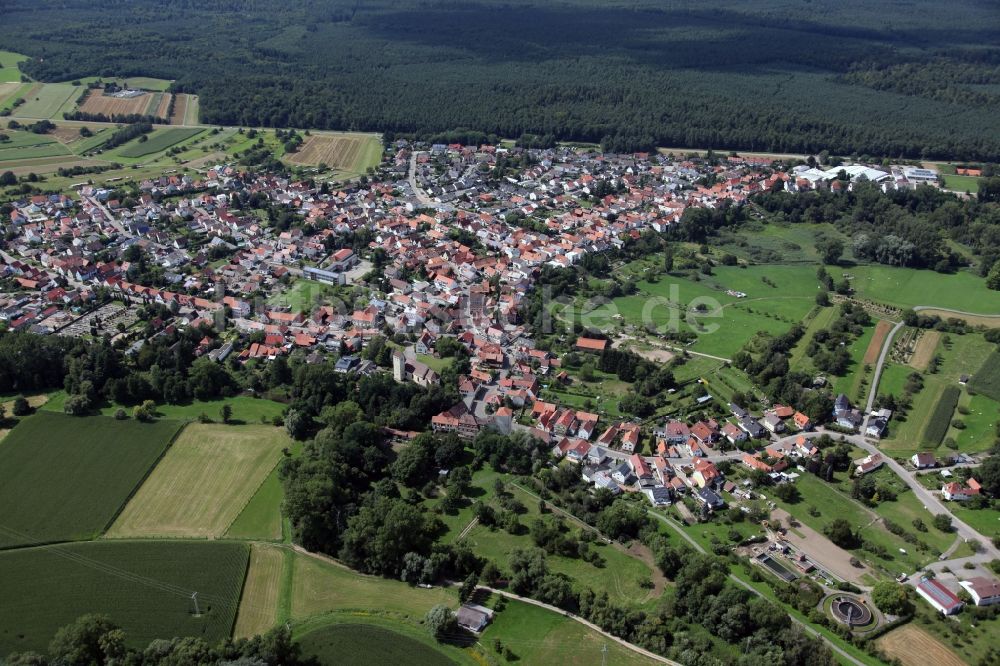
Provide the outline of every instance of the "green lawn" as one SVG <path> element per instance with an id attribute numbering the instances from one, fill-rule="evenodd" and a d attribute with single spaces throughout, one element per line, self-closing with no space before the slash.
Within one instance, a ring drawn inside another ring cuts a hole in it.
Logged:
<path id="1" fill-rule="evenodd" d="M 290 619 L 297 624 L 319 614 L 334 612 L 352 612 L 363 616 L 370 614 L 407 622 L 419 622 L 432 607 L 439 603 L 458 608 L 457 590 L 437 587 L 430 589 L 416 588 L 399 581 L 360 574 L 343 565 L 293 552 L 290 590 Z"/>
<path id="2" fill-rule="evenodd" d="M 981 394 L 970 395 L 967 391 L 963 391 L 959 397 L 958 410 L 953 414 L 953 418 L 959 420 L 965 425 L 965 429 L 958 429 L 953 426 L 949 427 L 945 437 L 953 439 L 956 443 L 958 452 L 978 452 L 988 450 L 992 445 L 997 436 L 996 425 L 1000 419 L 1000 403 Z M 968 410 L 968 414 L 959 413 L 963 409 Z"/>
<path id="3" fill-rule="evenodd" d="M 51 547 L 19 549 L 0 553 L 0 639 L 0 659 L 12 651 L 44 651 L 58 629 L 87 613 L 105 614 L 124 629 L 128 646 L 145 647 L 152 639 L 191 635 L 214 643 L 230 636 L 248 563 L 249 546 L 239 543 L 176 541 L 117 542 L 99 541 Z M 194 615 L 191 593 L 198 592 L 200 616 Z"/>
<path id="4" fill-rule="evenodd" d="M 979 189 L 980 178 L 969 176 L 963 176 L 951 174 L 949 175 L 944 175 L 945 188 L 951 190 L 958 192 L 968 192 L 975 195 Z"/>
<path id="5" fill-rule="evenodd" d="M 457 610 L 458 600 L 454 589 L 421 589 L 396 581 L 361 575 L 344 567 L 300 554 L 291 556 L 292 571 L 287 573 L 292 579 L 292 634 L 307 647 L 312 643 L 311 634 L 326 627 L 342 625 L 362 625 L 391 629 L 423 644 L 413 647 L 415 654 L 424 654 L 423 647 L 434 647 L 444 656 L 458 663 L 508 663 L 492 649 L 494 639 L 511 648 L 519 664 L 543 666 L 554 663 L 565 663 L 583 666 L 601 658 L 603 644 L 608 645 L 607 664 L 615 665 L 655 663 L 559 614 L 516 601 L 508 601 L 506 607 L 497 613 L 475 647 L 463 649 L 454 646 L 434 644 L 421 623 L 426 612 L 436 604 L 444 604 Z M 345 654 L 341 663 L 352 663 L 353 655 Z M 496 596 L 484 602 L 493 607 Z M 404 656 L 400 663 L 410 663 Z"/>
<path id="6" fill-rule="evenodd" d="M 971 526 L 978 532 L 987 537 L 1000 537 L 1000 509 L 996 508 L 970 509 L 957 502 L 949 502 L 948 507 L 956 517 Z M 938 489 L 943 484 L 937 484 Z"/>
<path id="7" fill-rule="evenodd" d="M 619 401 L 628 391 L 631 385 L 618 379 L 617 376 L 597 370 L 593 372 L 594 380 L 589 382 L 582 381 L 577 370 L 569 369 L 574 381 L 568 385 L 562 385 L 554 381 L 550 382 L 547 389 L 543 391 L 542 399 L 557 402 L 578 409 L 595 411 L 603 416 L 612 418 L 619 417 L 622 413 L 618 406 Z"/>
<path id="8" fill-rule="evenodd" d="M 807 266 L 768 265 L 743 268 L 721 266 L 714 269 L 715 275 L 699 277 L 697 281 L 687 277 L 660 276 L 655 283 L 640 281 L 637 285 L 639 293 L 615 299 L 611 303 L 583 312 L 583 324 L 608 329 L 616 325 L 614 315 L 621 315 L 625 322 L 644 329 L 644 322 L 652 322 L 662 329 L 689 330 L 697 333 L 698 337 L 690 349 L 729 358 L 759 331 L 777 334 L 783 333 L 793 324 L 801 321 L 813 307 L 818 285 L 815 268 Z M 742 299 L 727 295 L 726 289 L 747 293 L 747 298 Z M 700 304 L 708 309 L 698 313 L 693 309 Z"/>
<path id="9" fill-rule="evenodd" d="M 869 380 L 870 376 L 865 374 L 863 359 L 874 335 L 879 320 L 873 320 L 872 324 L 864 328 L 864 332 L 847 347 L 851 359 L 846 374 L 842 376 L 831 376 L 827 378 L 833 382 L 833 393 L 844 393 L 855 403 L 863 403 L 868 393 L 868 384 L 862 385 L 862 380 Z"/>
<path id="10" fill-rule="evenodd" d="M 317 306 L 317 299 L 331 300 L 336 292 L 334 287 L 314 280 L 297 278 L 288 290 L 273 295 L 267 300 L 270 305 L 289 307 L 293 312 L 310 312 Z"/>
<path id="11" fill-rule="evenodd" d="M 20 81 L 21 74 L 17 64 L 22 61 L 27 59 L 27 56 L 8 51 L 0 50 L 0 83 L 5 82 L 15 82 Z"/>
<path id="12" fill-rule="evenodd" d="M 264 421 L 270 423 L 273 418 L 282 415 L 286 405 L 274 401 L 246 396 L 201 401 L 197 400 L 181 405 L 161 404 L 157 406 L 157 413 L 160 418 L 182 421 L 196 420 L 203 414 L 215 421 L 221 421 L 220 410 L 224 404 L 228 404 L 232 409 L 231 421 L 252 424 Z M 62 412 L 66 397 L 64 392 L 60 391 L 53 394 L 42 409 L 46 411 Z M 124 408 L 129 416 L 133 412 L 131 407 L 114 404 L 107 404 L 100 408 L 100 413 L 106 416 L 113 416 L 118 408 Z"/>
<path id="13" fill-rule="evenodd" d="M 504 609 L 495 615 L 494 620 L 483 633 L 481 643 L 487 651 L 500 659 L 492 650 L 493 639 L 499 639 L 503 646 L 509 647 L 516 657 L 516 664 L 547 666 L 551 664 L 584 665 L 603 663 L 609 666 L 627 666 L 657 663 L 593 632 L 577 622 L 546 610 L 519 601 L 509 601 Z M 601 652 L 606 644 L 607 648 L 606 656 Z"/>
<path id="14" fill-rule="evenodd" d="M 431 355 L 423 354 L 417 354 L 416 357 L 417 361 L 423 363 L 439 374 L 452 365 L 454 358 L 438 358 Z"/>
<path id="15" fill-rule="evenodd" d="M 135 420 L 119 421 L 105 417 L 75 417 L 41 411 L 23 419 L 4 439 L 0 451 L 0 505 L 3 509 L 3 524 L 0 528 L 0 548 L 50 542 L 93 538 L 102 533 L 113 520 L 162 455 L 181 426 L 181 422 L 164 420 L 153 423 L 141 423 Z"/>
<path id="16" fill-rule="evenodd" d="M 852 275 L 851 286 L 860 297 L 905 308 L 921 305 L 947 308 L 982 314 L 996 314 L 996 308 L 989 305 L 996 302 L 996 294 L 987 289 L 984 279 L 964 270 L 953 274 L 943 274 L 932 271 L 876 265 L 854 266 L 843 271 Z"/>
<path id="17" fill-rule="evenodd" d="M 154 91 L 166 91 L 169 86 L 172 82 L 171 80 L 147 77 L 127 77 L 126 82 L 130 88 Z"/>
<path id="18" fill-rule="evenodd" d="M 699 356 L 692 355 L 687 358 L 683 364 L 675 365 L 673 369 L 675 380 L 679 383 L 683 383 L 690 380 L 705 377 L 720 368 L 724 364 L 720 361 L 715 359 Z"/>

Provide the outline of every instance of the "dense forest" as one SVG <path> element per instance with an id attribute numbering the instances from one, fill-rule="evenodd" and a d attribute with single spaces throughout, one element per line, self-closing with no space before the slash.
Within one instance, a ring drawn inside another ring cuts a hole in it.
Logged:
<path id="1" fill-rule="evenodd" d="M 50 82 L 89 76 L 147 75 L 175 79 L 174 90 L 200 94 L 202 120 L 207 123 L 365 130 L 424 136 L 464 128 L 510 137 L 529 135 L 598 142 L 614 150 L 633 150 L 657 145 L 781 151 L 810 151 L 1000 161 L 998 8 L 985 0 L 864 2 L 855 0 L 790 3 L 780 0 L 741 3 L 730 0 L 620 1 L 566 0 L 562 2 L 409 0 L 383 4 L 358 0 L 291 0 L 278 5 L 267 0 L 228 0 L 209 4 L 183 0 L 62 0 L 7 0 L 0 35 L 4 47 L 33 56 L 21 66 L 30 75 Z"/>

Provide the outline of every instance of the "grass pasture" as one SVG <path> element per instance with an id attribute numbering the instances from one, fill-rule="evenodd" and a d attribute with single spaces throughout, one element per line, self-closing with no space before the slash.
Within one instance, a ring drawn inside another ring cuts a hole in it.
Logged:
<path id="1" fill-rule="evenodd" d="M 152 639 L 195 635 L 213 643 L 231 634 L 248 561 L 249 546 L 238 543 L 163 542 L 94 542 L 22 549 L 0 553 L 0 627 L 0 657 L 14 651 L 44 651 L 57 629 L 88 613 L 104 613 L 124 628 L 129 646 L 146 646 Z M 194 616 L 191 593 L 197 591 L 201 616 Z"/>
<path id="2" fill-rule="evenodd" d="M 168 129 L 155 129 L 146 141 L 133 141 L 118 151 L 118 155 L 129 158 L 138 158 L 165 150 L 202 132 L 202 128 L 172 128 Z"/>
<path id="3" fill-rule="evenodd" d="M 44 158 L 66 156 L 70 154 L 66 148 L 57 143 L 44 144 L 17 148 L 0 148 L 0 162 L 21 162 L 25 160 L 31 160 L 39 158 Z"/>
<path id="4" fill-rule="evenodd" d="M 593 664 L 602 659 L 602 647 L 607 644 L 606 664 L 613 666 L 652 664 L 656 662 L 603 637 L 572 620 L 520 601 L 509 601 L 505 609 L 496 615 L 494 621 L 483 633 L 483 643 L 488 646 L 494 638 L 499 638 L 504 646 L 509 646 L 517 658 L 517 663 L 528 665 L 564 664 L 578 666 Z"/>
<path id="5" fill-rule="evenodd" d="M 69 100 L 79 94 L 79 88 L 70 84 L 46 83 L 37 88 L 25 97 L 25 103 L 17 109 L 16 115 L 26 118 L 41 119 L 49 119 L 54 117 Z"/>
<path id="6" fill-rule="evenodd" d="M 18 67 L 18 63 L 28 58 L 26 56 L 13 52 L 0 50 L 0 83 L 9 82 L 19 82 L 21 74 Z"/>
<path id="7" fill-rule="evenodd" d="M 72 153 L 64 146 L 56 141 L 49 141 L 26 145 L 16 145 L 12 142 L 0 144 L 0 162 L 18 162 L 30 159 L 63 156 L 67 156 Z"/>
<path id="8" fill-rule="evenodd" d="M 52 542 L 93 538 L 105 530 L 166 449 L 180 426 L 179 422 L 163 421 L 146 424 L 131 420 L 119 421 L 105 417 L 74 417 L 42 411 L 20 422 L 3 441 L 0 452 L 0 505 L 3 509 L 3 527 L 0 531 L 0 548 Z"/>
<path id="9" fill-rule="evenodd" d="M 4 102 L 7 98 L 15 93 L 20 89 L 22 84 L 20 82 L 12 81 L 10 82 L 0 82 L 0 103 Z M 0 70 L 1 74 L 3 70 Z"/>
<path id="10" fill-rule="evenodd" d="M 311 134 L 296 153 L 285 156 L 286 161 L 299 165 L 317 166 L 321 163 L 336 171 L 352 174 L 362 174 L 368 167 L 377 165 L 381 155 L 381 144 L 377 135 L 369 134 Z"/>
<path id="11" fill-rule="evenodd" d="M 424 589 L 410 586 L 399 581 L 362 575 L 343 566 L 317 557 L 294 553 L 291 593 L 291 617 L 295 620 L 303 620 L 317 614 L 338 611 L 362 612 L 367 611 L 411 621 L 420 621 L 429 609 L 438 604 L 442 604 L 457 607 L 457 595 L 454 590 L 442 588 Z"/>
<path id="12" fill-rule="evenodd" d="M 892 630 L 875 641 L 878 647 L 890 657 L 898 659 L 903 666 L 924 666 L 929 663 L 938 666 L 965 666 L 965 662 L 949 648 L 915 624 L 911 623 Z"/>
<path id="13" fill-rule="evenodd" d="M 678 275 L 662 276 L 655 282 L 638 281 L 638 294 L 617 298 L 610 302 L 593 308 L 586 304 L 579 304 L 582 323 L 586 326 L 608 329 L 616 325 L 615 315 L 620 315 L 626 323 L 643 328 L 645 319 L 660 327 L 677 327 L 681 330 L 694 330 L 699 336 L 690 346 L 692 350 L 729 358 L 759 331 L 775 334 L 785 333 L 794 323 L 802 321 L 814 306 L 818 283 L 812 266 L 762 265 L 741 268 L 723 266 L 715 267 L 713 276 L 701 276 L 697 279 Z M 689 314 L 689 309 L 704 303 L 708 308 L 706 312 Z M 727 289 L 747 293 L 747 298 L 739 298 L 726 294 Z M 627 265 L 622 273 L 630 272 Z"/>
<path id="14" fill-rule="evenodd" d="M 222 537 L 280 460 L 283 448 L 292 443 L 281 429 L 256 425 L 236 426 L 194 423 L 188 425 L 160 463 L 126 506 L 108 533 L 110 537 Z"/>
<path id="15" fill-rule="evenodd" d="M 206 400 L 195 400 L 185 404 L 159 404 L 155 410 L 159 418 L 181 421 L 197 421 L 203 414 L 211 419 L 219 419 L 222 406 L 229 405 L 232 410 L 231 423 L 236 425 L 260 423 L 263 418 L 268 424 L 276 416 L 280 416 L 286 406 L 279 402 L 242 395 L 230 398 Z M 62 413 L 66 396 L 65 391 L 57 391 L 50 395 L 43 409 Z M 125 407 L 128 413 L 128 407 L 113 403 L 100 407 L 100 413 L 106 416 L 113 416 L 118 408 Z"/>
<path id="16" fill-rule="evenodd" d="M 172 82 L 171 80 L 148 77 L 127 77 L 126 82 L 130 88 L 161 92 L 166 91 Z"/>
<path id="17" fill-rule="evenodd" d="M 991 311 L 990 304 L 996 302 L 996 294 L 986 288 L 985 281 L 968 270 L 950 274 L 942 274 L 933 271 L 877 265 L 862 265 L 848 268 L 843 271 L 851 276 L 850 284 L 859 297 L 904 308 L 919 306 L 934 306 L 981 314 L 996 314 L 995 309 Z"/>
<path id="18" fill-rule="evenodd" d="M 24 99 L 34 90 L 40 86 L 40 84 L 26 83 L 20 84 L 14 83 L 14 87 L 5 85 L 4 93 L 0 105 L 0 110 L 6 110 L 13 109 L 15 101 L 19 99 Z"/>
<path id="19" fill-rule="evenodd" d="M 428 610 L 437 604 L 444 604 L 454 609 L 459 606 L 455 589 L 441 588 L 421 589 L 393 580 L 363 575 L 319 557 L 292 553 L 292 625 L 298 638 L 300 630 L 305 654 L 310 654 L 308 637 L 315 626 L 322 627 L 332 624 L 356 624 L 385 626 L 434 647 L 453 660 L 465 662 L 467 651 L 435 644 L 420 623 Z M 494 622 L 486 629 L 481 640 L 484 649 L 491 654 L 492 639 L 498 638 L 512 649 L 519 664 L 544 666 L 551 663 L 590 664 L 600 659 L 602 644 L 608 644 L 607 663 L 613 666 L 629 664 L 649 664 L 653 662 L 559 614 L 516 601 L 509 601 L 506 608 L 495 616 Z M 397 663 L 370 658 L 366 663 Z M 407 660 L 397 662 L 402 664 L 433 663 Z M 355 663 L 348 661 L 328 662 L 321 659 L 321 663 Z M 479 664 L 493 662 L 476 659 Z"/>

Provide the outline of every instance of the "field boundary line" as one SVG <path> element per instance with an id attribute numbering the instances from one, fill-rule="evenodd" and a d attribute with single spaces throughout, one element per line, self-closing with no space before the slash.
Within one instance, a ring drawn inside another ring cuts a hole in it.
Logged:
<path id="1" fill-rule="evenodd" d="M 231 638 L 234 636 L 235 630 L 239 616 L 244 594 L 246 593 L 246 584 L 249 577 L 253 547 L 253 543 L 241 542 L 245 544 L 246 558 L 243 574 L 243 579 L 240 588 L 240 594 L 236 604 L 236 610 L 233 614 L 232 621 L 228 633 Z"/>
<path id="2" fill-rule="evenodd" d="M 100 532 L 100 536 L 104 536 L 117 520 L 128 504 L 144 484 L 155 469 L 162 461 L 175 442 L 187 425 L 186 421 L 180 421 L 179 426 L 167 443 L 160 454 L 153 463 L 146 471 L 141 478 L 115 512 L 109 521 Z"/>
<path id="3" fill-rule="evenodd" d="M 225 534 L 227 534 L 237 520 L 263 486 L 274 471 L 283 461 L 284 455 L 268 470 L 268 472 L 258 486 L 253 491 L 243 506 L 237 511 L 235 516 L 222 532 L 223 538 Z M 279 507 L 279 515 L 280 513 L 280 505 Z"/>

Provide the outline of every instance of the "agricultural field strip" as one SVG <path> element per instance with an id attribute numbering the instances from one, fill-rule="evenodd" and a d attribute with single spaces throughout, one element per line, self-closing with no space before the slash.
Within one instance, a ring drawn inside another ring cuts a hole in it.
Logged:
<path id="1" fill-rule="evenodd" d="M 229 532 L 240 516 L 254 500 L 257 495 L 275 472 L 281 463 L 280 458 L 267 474 L 261 480 L 259 484 L 247 498 L 244 504 L 235 514 L 233 518 L 224 530 L 224 534 Z"/>
<path id="2" fill-rule="evenodd" d="M 108 537 L 175 537 L 179 536 L 222 537 L 273 469 L 289 440 L 282 432 L 270 426 L 232 426 L 193 423 L 188 425 L 171 448 L 122 511 L 108 533 Z"/>
<path id="3" fill-rule="evenodd" d="M 250 561 L 237 614 L 234 632 L 235 637 L 251 637 L 265 632 L 276 623 L 278 608 L 278 599 L 286 552 L 280 547 L 254 543 L 251 547 Z"/>
<path id="4" fill-rule="evenodd" d="M 92 538 L 107 529 L 180 431 L 180 422 L 165 421 L 149 424 L 94 416 L 84 422 L 71 416 L 42 411 L 23 420 L 5 439 L 0 452 L 0 504 L 5 509 L 4 534 L 0 534 L 0 548 L 58 541 Z"/>
<path id="5" fill-rule="evenodd" d="M 165 150 L 197 135 L 204 131 L 202 128 L 171 128 L 167 129 L 158 129 L 152 133 L 146 141 L 135 140 L 116 151 L 121 157 L 138 158 Z"/>
<path id="6" fill-rule="evenodd" d="M 81 543 L 18 549 L 0 553 L 0 592 L 6 600 L 0 607 L 0 656 L 12 651 L 44 650 L 56 629 L 88 611 L 106 614 L 124 627 L 129 645 L 140 646 L 165 635 L 202 635 L 211 642 L 231 636 L 249 558 L 249 546 L 238 542 L 126 541 L 93 541 Z M 195 591 L 203 614 L 198 618 L 191 613 Z"/>

